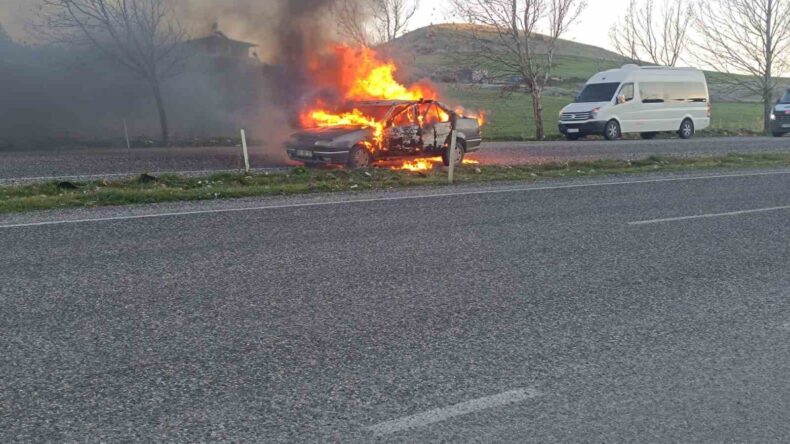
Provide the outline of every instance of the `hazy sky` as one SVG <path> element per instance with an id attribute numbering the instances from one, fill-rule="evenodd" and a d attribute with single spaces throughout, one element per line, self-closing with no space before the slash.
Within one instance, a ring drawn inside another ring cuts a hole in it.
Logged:
<path id="1" fill-rule="evenodd" d="M 576 41 L 609 48 L 610 44 L 608 36 L 610 28 L 617 18 L 621 16 L 627 5 L 629 0 L 588 0 L 588 7 L 566 37 Z M 23 22 L 29 20 L 33 13 L 35 0 L 0 0 L 0 16 L 3 20 L 3 24 L 11 34 L 19 37 L 23 27 Z M 419 13 L 411 27 L 413 29 L 433 23 L 442 23 L 450 21 L 444 2 L 439 0 L 422 0 Z M 658 4 L 663 3 L 663 0 L 659 0 Z"/>
<path id="2" fill-rule="evenodd" d="M 588 6 L 577 22 L 572 27 L 569 33 L 564 38 L 601 47 L 610 48 L 609 32 L 611 27 L 623 14 L 630 0 L 588 0 Z M 420 10 L 412 28 L 417 28 L 434 23 L 440 23 L 450 21 L 449 15 L 442 2 L 437 0 L 422 0 Z M 657 0 L 657 6 L 661 6 L 666 0 Z"/>

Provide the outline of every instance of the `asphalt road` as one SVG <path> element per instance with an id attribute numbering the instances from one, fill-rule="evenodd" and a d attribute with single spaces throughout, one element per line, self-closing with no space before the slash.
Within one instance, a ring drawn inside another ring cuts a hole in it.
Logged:
<path id="1" fill-rule="evenodd" d="M 0 442 L 372 442 L 789 442 L 790 431 L 790 169 L 773 173 L 734 173 L 730 177 L 640 176 L 616 179 L 273 199 L 193 203 L 3 216 L 0 229 Z"/>
<path id="2" fill-rule="evenodd" d="M 243 164 L 239 148 L 142 148 L 138 149 L 72 149 L 16 152 L 12 151 L 0 151 L 0 181 L 11 179 L 124 174 L 138 174 L 144 172 L 184 172 L 239 169 Z M 790 151 L 790 138 L 699 138 L 687 141 L 675 139 L 663 139 L 650 141 L 630 140 L 611 142 L 600 140 L 588 140 L 576 142 L 506 142 L 486 143 L 481 152 L 473 154 L 473 158 L 489 164 L 519 164 L 607 158 L 638 159 L 654 155 L 692 156 L 705 155 L 722 155 L 733 152 L 744 153 L 780 151 Z M 252 166 L 258 168 L 284 167 L 290 165 L 281 149 L 265 149 L 252 147 Z"/>

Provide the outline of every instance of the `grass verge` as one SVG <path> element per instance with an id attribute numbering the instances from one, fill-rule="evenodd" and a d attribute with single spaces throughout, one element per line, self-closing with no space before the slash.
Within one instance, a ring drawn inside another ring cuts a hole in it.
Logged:
<path id="1" fill-rule="evenodd" d="M 132 179 L 111 181 L 106 180 L 85 182 L 57 182 L 4 186 L 0 187 L 0 213 L 14 213 L 39 210 L 218 199 L 349 191 L 392 189 L 418 186 L 447 185 L 446 172 L 439 168 L 431 172 L 417 173 L 379 169 L 364 171 L 330 170 L 311 170 L 303 168 L 295 168 L 286 173 L 250 175 L 225 173 L 202 177 L 185 177 L 176 175 L 150 176 L 145 174 Z M 769 154 L 731 155 L 720 157 L 681 158 L 654 156 L 638 161 L 605 160 L 517 166 L 465 166 L 456 173 L 457 183 L 476 183 L 500 181 L 535 181 L 543 179 L 584 177 L 651 172 L 675 172 L 697 170 L 784 167 L 790 166 L 790 154 Z"/>

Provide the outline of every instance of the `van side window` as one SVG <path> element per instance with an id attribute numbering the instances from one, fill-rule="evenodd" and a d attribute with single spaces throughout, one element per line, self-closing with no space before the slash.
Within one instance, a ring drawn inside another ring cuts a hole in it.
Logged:
<path id="1" fill-rule="evenodd" d="M 704 83 L 669 82 L 645 82 L 640 84 L 640 93 L 643 103 L 683 102 L 707 102 L 707 90 Z"/>
<path id="2" fill-rule="evenodd" d="M 625 85 L 624 84 L 620 91 L 619 96 L 623 96 L 626 102 L 632 101 L 634 98 L 634 94 L 635 90 L 633 82 Z"/>

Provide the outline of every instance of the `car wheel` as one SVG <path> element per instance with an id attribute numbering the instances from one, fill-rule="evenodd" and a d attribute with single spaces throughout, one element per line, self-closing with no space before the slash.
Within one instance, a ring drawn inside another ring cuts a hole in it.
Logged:
<path id="1" fill-rule="evenodd" d="M 655 138 L 659 134 L 655 132 L 646 132 L 640 134 L 642 139 L 647 140 L 651 140 Z"/>
<path id="2" fill-rule="evenodd" d="M 460 139 L 456 139 L 455 158 L 455 165 L 458 166 L 462 165 L 465 154 L 466 149 L 465 142 Z M 444 166 L 450 166 L 450 160 L 449 156 L 450 152 L 450 145 L 448 142 L 448 148 L 442 152 L 442 159 Z"/>
<path id="3" fill-rule="evenodd" d="M 619 139 L 621 136 L 621 128 L 619 124 L 616 120 L 610 120 L 606 125 L 604 131 L 604 136 L 606 139 L 611 141 Z"/>
<path id="4" fill-rule="evenodd" d="M 358 146 L 354 146 L 350 152 L 349 156 L 349 160 L 348 165 L 353 169 L 362 169 L 367 168 L 371 166 L 373 162 L 373 158 L 370 152 L 364 147 Z"/>
<path id="5" fill-rule="evenodd" d="M 773 137 L 783 137 L 784 135 L 784 133 L 777 132 L 773 132 Z"/>
<path id="6" fill-rule="evenodd" d="M 565 136 L 567 140 L 572 141 L 576 141 L 580 140 L 581 136 L 580 134 L 566 134 Z"/>
<path id="7" fill-rule="evenodd" d="M 685 119 L 681 124 L 678 134 L 681 139 L 691 139 L 695 133 L 695 129 L 693 121 L 690 119 Z"/>

